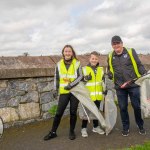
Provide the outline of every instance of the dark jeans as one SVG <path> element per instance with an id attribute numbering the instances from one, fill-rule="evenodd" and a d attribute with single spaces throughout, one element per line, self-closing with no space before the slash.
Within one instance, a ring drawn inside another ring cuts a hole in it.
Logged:
<path id="1" fill-rule="evenodd" d="M 129 95 L 131 102 L 131 104 L 134 110 L 135 119 L 136 123 L 141 130 L 143 128 L 143 124 L 144 124 L 143 120 L 141 116 L 140 99 L 140 88 L 138 87 L 133 87 L 135 88 L 121 89 L 117 89 L 116 91 L 118 99 L 119 106 L 120 110 L 121 118 L 123 126 L 123 130 L 128 130 L 130 125 L 128 110 L 128 95 Z"/>
<path id="2" fill-rule="evenodd" d="M 82 128 L 87 128 L 87 126 L 88 120 L 82 120 Z M 93 126 L 95 129 L 98 125 L 98 120 L 94 119 L 93 122 Z M 100 102 L 102 101 L 97 100 L 95 101 L 94 102 L 98 109 L 99 109 L 100 105 Z"/>
<path id="3" fill-rule="evenodd" d="M 54 118 L 53 124 L 52 126 L 52 130 L 50 131 L 55 132 L 56 132 L 57 129 L 59 125 L 63 114 L 65 109 L 70 101 L 70 131 L 74 131 L 75 125 L 76 125 L 77 115 L 77 110 L 79 101 L 78 100 L 75 96 L 70 93 L 68 94 L 61 94 L 59 98 L 58 106 L 56 114 Z"/>

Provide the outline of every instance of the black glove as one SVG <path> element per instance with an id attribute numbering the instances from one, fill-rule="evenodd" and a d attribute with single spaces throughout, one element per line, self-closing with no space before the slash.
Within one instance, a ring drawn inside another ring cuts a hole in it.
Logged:
<path id="1" fill-rule="evenodd" d="M 56 98 L 58 97 L 58 90 L 55 90 L 53 93 L 53 97 Z"/>
<path id="2" fill-rule="evenodd" d="M 109 79 L 112 80 L 113 78 L 113 74 L 110 72 L 107 73 Z"/>
<path id="3" fill-rule="evenodd" d="M 63 88 L 66 90 L 70 90 L 72 87 L 71 88 L 70 84 L 69 84 Z"/>
<path id="4" fill-rule="evenodd" d="M 102 94 L 107 95 L 107 92 L 109 91 L 106 90 L 102 92 L 104 93 Z"/>
<path id="5" fill-rule="evenodd" d="M 84 78 L 87 82 L 88 81 L 92 79 L 91 72 L 90 74 L 85 76 Z"/>

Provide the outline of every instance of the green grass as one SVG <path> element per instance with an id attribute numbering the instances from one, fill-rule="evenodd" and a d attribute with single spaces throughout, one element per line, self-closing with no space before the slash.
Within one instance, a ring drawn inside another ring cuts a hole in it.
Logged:
<path id="1" fill-rule="evenodd" d="M 122 150 L 150 150 L 150 142 L 146 142 L 142 145 L 138 145 L 132 146 L 130 148 L 126 148 Z"/>
<path id="2" fill-rule="evenodd" d="M 48 110 L 48 111 L 53 117 L 56 113 L 58 105 L 54 105 Z"/>

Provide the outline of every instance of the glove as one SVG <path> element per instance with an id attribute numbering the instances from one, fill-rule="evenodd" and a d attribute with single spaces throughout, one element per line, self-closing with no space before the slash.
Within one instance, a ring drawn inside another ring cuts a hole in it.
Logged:
<path id="1" fill-rule="evenodd" d="M 66 90 L 70 90 L 72 87 L 71 88 L 70 84 L 69 84 L 63 88 Z"/>
<path id="2" fill-rule="evenodd" d="M 112 80 L 113 78 L 113 74 L 110 72 L 107 73 L 109 79 Z"/>
<path id="3" fill-rule="evenodd" d="M 87 82 L 88 81 L 92 79 L 91 72 L 90 74 L 85 76 L 84 78 Z"/>
<path id="4" fill-rule="evenodd" d="M 58 90 L 55 90 L 53 93 L 53 97 L 56 98 L 58 97 Z"/>
<path id="5" fill-rule="evenodd" d="M 106 90 L 102 92 L 104 93 L 102 94 L 107 95 L 107 92 L 109 91 Z"/>

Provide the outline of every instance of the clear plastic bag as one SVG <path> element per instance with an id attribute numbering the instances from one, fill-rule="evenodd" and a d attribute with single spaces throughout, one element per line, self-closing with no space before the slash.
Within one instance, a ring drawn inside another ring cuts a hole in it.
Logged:
<path id="1" fill-rule="evenodd" d="M 141 99 L 141 111 L 143 118 L 150 118 L 150 74 L 149 74 L 146 75 L 138 79 L 135 83 L 141 86 L 140 91 L 141 97 L 140 101 Z M 150 73 L 150 71 L 148 72 Z"/>
<path id="2" fill-rule="evenodd" d="M 107 136 L 111 131 L 116 123 L 117 115 L 117 109 L 114 99 L 115 95 L 114 91 L 110 90 L 109 89 L 105 98 L 104 113 L 106 125 L 106 129 L 105 130 Z"/>
<path id="3" fill-rule="evenodd" d="M 2 137 L 4 128 L 3 125 L 3 121 L 1 117 L 0 118 L 0 139 Z"/>
<path id="4" fill-rule="evenodd" d="M 106 126 L 105 121 L 102 115 L 98 109 L 93 101 L 92 102 L 90 98 L 90 94 L 89 92 L 85 86 L 83 82 L 80 82 L 79 84 L 70 90 L 71 92 L 80 102 L 81 103 L 91 112 L 92 112 L 92 113 L 99 121 L 102 127 L 105 128 Z"/>

